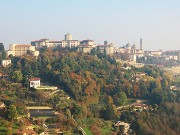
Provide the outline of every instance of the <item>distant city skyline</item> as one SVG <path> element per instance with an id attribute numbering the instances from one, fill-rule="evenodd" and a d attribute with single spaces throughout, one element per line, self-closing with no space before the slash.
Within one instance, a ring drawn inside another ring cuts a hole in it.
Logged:
<path id="1" fill-rule="evenodd" d="M 52 40 L 60 40 L 64 39 L 64 35 L 69 32 L 73 37 L 73 39 L 81 40 L 88 39 L 94 40 L 96 44 L 102 44 L 106 40 L 115 44 L 115 46 L 120 47 L 125 45 L 129 42 L 131 44 L 136 44 L 139 49 L 140 47 L 140 38 L 142 38 L 142 46 L 144 50 L 180 50 L 180 1 L 178 0 L 128 0 L 57 0 L 32 0 L 28 1 L 20 0 L 8 0 L 4 1 L 1 1 L 0 18 L 1 18 L 0 25 L 0 42 L 4 43 L 6 49 L 8 49 L 10 43 L 29 44 L 33 40 L 44 38 L 48 38 Z"/>

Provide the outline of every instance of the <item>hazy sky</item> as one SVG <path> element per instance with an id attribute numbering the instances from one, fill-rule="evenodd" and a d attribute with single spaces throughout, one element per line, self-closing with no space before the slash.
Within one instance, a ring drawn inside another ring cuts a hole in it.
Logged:
<path id="1" fill-rule="evenodd" d="M 68 32 L 72 34 L 74 39 L 82 40 L 85 39 L 93 39 L 98 44 L 103 44 L 104 39 L 110 42 L 114 42 L 115 46 L 123 46 L 128 42 L 131 44 L 135 43 L 139 48 L 139 40 L 142 36 L 143 42 L 143 48 L 146 50 L 157 50 L 161 49 L 165 50 L 176 49 L 180 49 L 180 0 L 0 0 L 0 42 L 4 43 L 7 50 L 10 43 L 24 43 L 29 44 L 31 40 L 36 40 L 42 38 L 48 38 L 52 40 L 60 40 L 64 39 L 64 35 Z"/>

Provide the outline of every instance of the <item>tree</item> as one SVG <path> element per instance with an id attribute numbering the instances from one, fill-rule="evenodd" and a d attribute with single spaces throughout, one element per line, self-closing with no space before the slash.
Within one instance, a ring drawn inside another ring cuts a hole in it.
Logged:
<path id="1" fill-rule="evenodd" d="M 18 71 L 14 71 L 12 75 L 12 77 L 13 81 L 17 82 L 21 82 L 23 79 L 23 75 L 21 71 L 19 69 Z"/>
<path id="2" fill-rule="evenodd" d="M 161 81 L 161 85 L 163 90 L 166 90 L 168 87 L 168 81 L 167 80 L 163 78 Z"/>
<path id="3" fill-rule="evenodd" d="M 108 103 L 107 105 L 107 109 L 105 110 L 105 114 L 104 115 L 105 119 L 110 120 L 114 119 L 115 117 L 115 108 L 113 104 Z"/>
<path id="4" fill-rule="evenodd" d="M 147 87 L 144 81 L 141 80 L 139 83 L 139 88 L 141 95 L 141 97 L 146 97 L 148 93 L 147 88 Z"/>
<path id="5" fill-rule="evenodd" d="M 71 111 L 68 109 L 66 109 L 66 115 L 68 119 L 71 119 Z"/>
<path id="6" fill-rule="evenodd" d="M 5 51 L 3 43 L 0 43 L 0 59 L 5 59 L 6 57 L 6 51 Z"/>
<path id="7" fill-rule="evenodd" d="M 127 102 L 127 97 L 125 92 L 120 92 L 118 95 L 117 101 L 118 105 L 122 106 L 123 105 Z"/>
<path id="8" fill-rule="evenodd" d="M 75 103 L 72 111 L 72 114 L 77 116 L 81 116 L 83 111 L 82 109 L 83 108 L 78 105 L 76 104 Z"/>
<path id="9" fill-rule="evenodd" d="M 10 121 L 14 121 L 17 117 L 17 111 L 15 106 L 14 105 L 10 105 L 8 108 L 7 112 L 8 118 Z"/>

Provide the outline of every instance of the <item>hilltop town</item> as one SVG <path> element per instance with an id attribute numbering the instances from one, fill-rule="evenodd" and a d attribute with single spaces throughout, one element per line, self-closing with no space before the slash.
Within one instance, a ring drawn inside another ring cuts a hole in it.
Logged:
<path id="1" fill-rule="evenodd" d="M 95 51 L 98 51 L 107 55 L 114 56 L 116 56 L 118 60 L 124 61 L 143 62 L 149 64 L 160 64 L 169 65 L 165 61 L 167 60 L 176 62 L 180 62 L 180 50 L 174 50 L 164 51 L 160 50 L 152 51 L 143 50 L 143 41 L 141 37 L 140 42 L 136 46 L 135 42 L 132 46 L 129 42 L 121 47 L 117 47 L 112 43 L 107 42 L 109 41 L 104 41 L 104 44 L 96 44 L 94 40 L 90 40 L 90 39 L 79 41 L 81 40 L 74 40 L 71 34 L 67 33 L 65 36 L 64 40 L 56 41 L 52 41 L 46 38 L 38 40 L 33 41 L 32 40 L 30 44 L 23 45 L 25 44 L 10 44 L 9 46 L 9 50 L 7 50 L 7 55 L 20 56 L 22 56 L 27 53 L 32 53 L 34 57 L 39 55 L 39 54 L 38 50 L 42 48 L 59 48 L 57 49 L 65 48 L 69 48 L 77 50 L 81 52 L 88 53 Z M 175 65 L 177 65 L 177 63 L 169 62 L 173 64 L 171 65 L 170 63 L 170 66 Z M 158 61 L 159 63 L 156 62 Z"/>

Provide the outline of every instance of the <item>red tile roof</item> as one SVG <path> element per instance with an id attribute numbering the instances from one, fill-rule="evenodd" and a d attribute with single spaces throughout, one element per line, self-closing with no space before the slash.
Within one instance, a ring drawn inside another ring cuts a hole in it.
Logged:
<path id="1" fill-rule="evenodd" d="M 29 81 L 38 81 L 42 79 L 39 78 L 30 78 Z"/>

